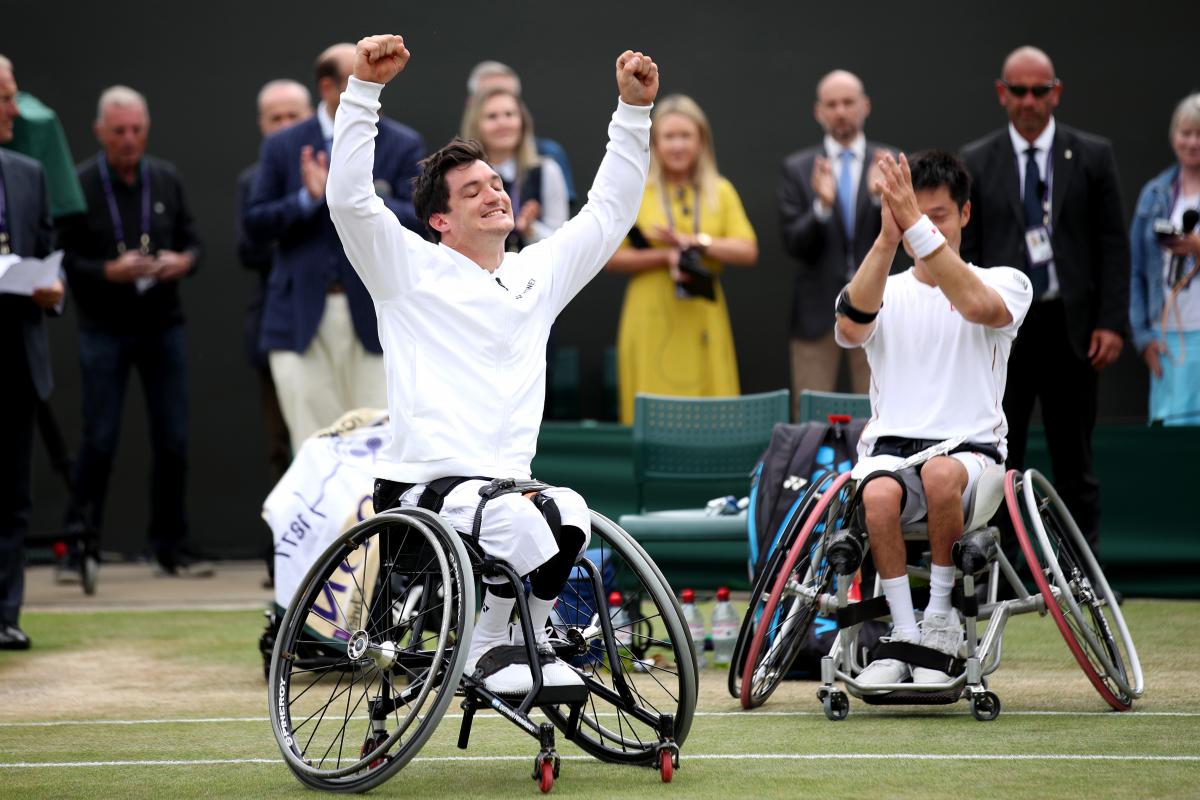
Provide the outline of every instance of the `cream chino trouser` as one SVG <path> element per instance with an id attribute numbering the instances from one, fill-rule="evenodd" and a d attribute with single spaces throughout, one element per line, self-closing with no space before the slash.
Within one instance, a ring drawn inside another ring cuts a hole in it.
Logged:
<path id="1" fill-rule="evenodd" d="M 270 351 L 269 361 L 282 413 L 289 431 L 293 452 L 298 452 L 305 439 L 317 431 L 328 426 L 347 411 L 365 407 L 387 409 L 387 393 L 383 357 L 366 351 L 354 332 L 347 299 L 344 294 L 331 294 L 326 297 L 325 309 L 315 337 L 304 354 L 281 350 Z"/>

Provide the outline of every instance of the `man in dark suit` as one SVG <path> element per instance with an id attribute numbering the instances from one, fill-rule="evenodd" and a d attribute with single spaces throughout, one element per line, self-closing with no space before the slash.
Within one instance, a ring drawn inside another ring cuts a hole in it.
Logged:
<path id="1" fill-rule="evenodd" d="M 870 101 L 859 78 L 848 71 L 836 70 L 823 77 L 817 86 L 814 115 L 826 133 L 823 143 L 792 154 L 784 160 L 778 194 L 784 248 L 798 263 L 791 318 L 791 356 L 794 417 L 802 388 L 828 392 L 834 390 L 843 351 L 848 355 L 853 391 L 866 394 L 869 387 L 869 369 L 862 349 L 842 350 L 834 340 L 834 305 L 838 292 L 847 284 L 880 232 L 880 200 L 872 189 L 878 151 L 894 149 L 865 139 L 863 127 L 870 110 Z"/>
<path id="2" fill-rule="evenodd" d="M 53 386 L 44 316 L 60 308 L 65 290 L 60 279 L 49 287 L 35 289 L 32 295 L 0 294 L 0 370 L 6 387 L 0 391 L 0 582 L 0 649 L 27 649 L 31 642 L 18 625 L 24 586 L 23 541 L 29 527 L 31 507 L 31 460 L 38 402 L 47 399 Z M 52 227 L 45 176 L 39 162 L 0 148 L 0 259 L 9 260 L 12 256 L 43 257 L 50 253 L 52 238 Z M 17 89 L 10 62 L 0 56 L 0 145 L 13 139 L 13 122 L 18 114 L 16 102 Z"/>
<path id="3" fill-rule="evenodd" d="M 243 267 L 254 273 L 257 279 L 245 320 L 245 345 L 247 358 L 259 378 L 260 399 L 267 436 L 268 460 L 272 482 L 278 482 L 290 463 L 290 444 L 266 354 L 261 347 L 262 310 L 274 251 L 274 242 L 258 240 L 248 234 L 242 221 L 259 167 L 257 162 L 243 169 L 237 180 L 236 232 L 238 257 Z M 264 138 L 285 128 L 309 118 L 313 113 L 311 97 L 308 89 L 296 81 L 281 79 L 271 81 L 263 86 L 257 98 L 258 126 Z"/>
<path id="4" fill-rule="evenodd" d="M 362 406 L 386 407 L 386 386 L 373 302 L 347 260 L 325 204 L 328 157 L 332 144 L 334 114 L 353 67 L 354 45 L 341 43 L 328 48 L 315 62 L 319 102 L 317 115 L 266 138 L 260 151 L 259 168 L 243 218 L 246 231 L 255 239 L 276 243 L 263 311 L 261 346 L 269 352 L 270 367 L 294 450 L 311 434 L 328 425 L 347 410 Z M 402 224 L 415 231 L 424 231 L 413 212 L 410 181 L 418 172 L 425 147 L 417 132 L 392 120 L 381 119 L 375 147 L 374 185 L 378 194 Z"/>
<path id="5" fill-rule="evenodd" d="M 1118 358 L 1127 331 L 1130 255 L 1115 160 L 1109 141 L 1057 123 L 1053 115 L 1063 91 L 1048 55 L 1034 47 L 1023 47 L 1011 52 L 995 85 L 1000 104 L 1006 109 L 1010 125 L 964 147 L 962 156 L 974 180 L 971 195 L 972 219 L 964 231 L 962 257 L 980 266 L 1011 266 L 1027 271 L 1034 290 L 1034 302 L 1013 346 L 1003 407 L 1009 424 L 1009 466 L 1024 469 L 1030 418 L 1035 400 L 1040 400 L 1055 485 L 1094 551 L 1099 540 L 1099 485 L 1093 470 L 1091 439 L 1096 417 L 1098 374 Z"/>

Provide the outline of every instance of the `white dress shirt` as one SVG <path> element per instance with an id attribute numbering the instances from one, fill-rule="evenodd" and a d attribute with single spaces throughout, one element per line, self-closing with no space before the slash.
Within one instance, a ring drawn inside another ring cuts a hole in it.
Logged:
<path id="1" fill-rule="evenodd" d="M 1056 127 L 1055 120 L 1051 117 L 1050 122 L 1032 144 L 1019 134 L 1011 122 L 1008 128 L 1012 144 L 1017 158 L 1019 193 L 1023 199 L 1027 160 L 1026 152 L 1031 146 L 1035 148 L 1034 158 L 1038 166 L 1040 179 L 1045 181 L 1046 202 L 1051 204 L 1053 174 L 1047 170 Z M 1045 297 L 1036 299 L 1047 299 L 1057 296 L 1060 289 L 1054 262 L 1047 263 L 1048 275 L 1048 288 Z"/>
<path id="2" fill-rule="evenodd" d="M 529 477 L 544 407 L 547 340 L 554 320 L 568 302 L 599 272 L 630 230 L 641 202 L 649 165 L 650 108 L 619 103 L 608 128 L 609 142 L 584 208 L 554 234 L 518 253 L 508 253 L 493 273 L 444 244 L 433 244 L 404 228 L 375 192 L 371 181 L 381 85 L 351 78 L 335 117 L 335 140 L 327 187 L 327 203 L 347 256 L 374 300 L 384 357 L 393 440 L 380 454 L 375 475 L 398 482 L 421 483 L 448 476 Z"/>

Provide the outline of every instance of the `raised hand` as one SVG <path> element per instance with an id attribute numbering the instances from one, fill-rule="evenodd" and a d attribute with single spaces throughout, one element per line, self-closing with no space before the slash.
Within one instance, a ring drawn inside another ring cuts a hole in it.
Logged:
<path id="1" fill-rule="evenodd" d="M 827 158 L 818 155 L 814 161 L 811 180 L 812 189 L 815 195 L 826 208 L 832 208 L 836 200 L 837 184 L 832 168 Z"/>
<path id="2" fill-rule="evenodd" d="M 521 206 L 515 224 L 515 228 L 520 235 L 528 237 L 533 224 L 541 216 L 541 207 L 539 202 L 535 200 L 526 200 Z"/>
<path id="3" fill-rule="evenodd" d="M 619 56 L 616 62 L 616 75 L 621 100 L 627 104 L 645 106 L 653 103 L 659 88 L 659 76 L 658 67 L 650 57 L 640 52 L 627 50 Z"/>
<path id="4" fill-rule="evenodd" d="M 885 152 L 878 161 L 881 176 L 878 183 L 884 200 L 901 230 L 906 230 L 920 220 L 922 215 L 913 189 L 911 174 L 906 156 L 901 152 L 898 162 L 891 154 Z"/>
<path id="5" fill-rule="evenodd" d="M 410 57 L 410 52 L 405 48 L 403 36 L 387 34 L 365 37 L 356 44 L 353 74 L 358 79 L 382 84 L 386 84 L 404 69 Z"/>
<path id="6" fill-rule="evenodd" d="M 314 154 L 313 147 L 305 145 L 301 151 L 300 166 L 303 185 L 309 194 L 315 201 L 324 198 L 328 177 L 328 155 L 323 151 L 318 151 Z"/>

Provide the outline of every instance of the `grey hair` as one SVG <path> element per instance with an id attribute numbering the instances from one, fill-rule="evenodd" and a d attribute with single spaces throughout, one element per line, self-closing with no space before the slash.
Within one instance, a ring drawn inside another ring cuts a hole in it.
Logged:
<path id="1" fill-rule="evenodd" d="M 480 82 L 486 77 L 494 75 L 502 75 L 513 78 L 515 82 L 515 92 L 519 97 L 521 93 L 521 83 L 518 75 L 512 68 L 501 62 L 493 60 L 487 60 L 477 63 L 469 74 L 467 85 L 468 96 L 474 96 L 478 91 Z"/>
<path id="2" fill-rule="evenodd" d="M 4 70 L 10 72 L 10 73 L 14 71 L 12 62 L 8 58 L 1 54 L 0 55 L 0 70 Z"/>
<path id="3" fill-rule="evenodd" d="M 1171 119 L 1169 130 L 1169 135 L 1172 139 L 1180 126 L 1186 123 L 1190 123 L 1194 125 L 1200 125 L 1200 91 L 1186 96 L 1176 107 Z"/>
<path id="4" fill-rule="evenodd" d="M 147 101 L 141 93 L 127 86 L 121 85 L 115 85 L 105 89 L 101 94 L 97 106 L 96 122 L 100 123 L 103 119 L 105 110 L 110 107 L 117 107 L 140 106 L 145 113 L 147 124 L 150 119 Z"/>
<path id="5" fill-rule="evenodd" d="M 265 96 L 274 89 L 287 87 L 299 91 L 305 98 L 310 109 L 312 105 L 312 98 L 311 93 L 305 85 L 297 81 L 290 79 L 275 79 L 264 84 L 257 95 L 256 104 L 256 108 L 261 109 Z"/>

